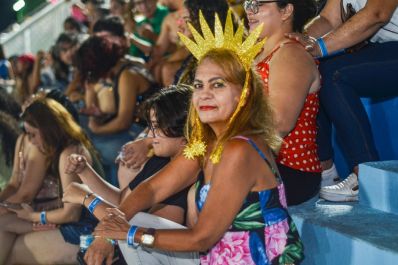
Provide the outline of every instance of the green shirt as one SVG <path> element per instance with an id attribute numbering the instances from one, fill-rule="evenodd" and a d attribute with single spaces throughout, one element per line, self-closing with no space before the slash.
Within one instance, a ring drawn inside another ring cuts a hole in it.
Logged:
<path id="1" fill-rule="evenodd" d="M 168 15 L 169 11 L 167 8 L 161 5 L 157 5 L 157 7 L 153 17 L 150 18 L 142 17 L 142 19 L 136 20 L 136 26 L 140 26 L 144 24 L 150 24 L 153 29 L 154 33 L 158 35 L 160 34 L 162 23 L 165 17 Z M 143 52 L 134 45 L 130 45 L 130 55 L 142 58 L 146 60 L 148 59 Z M 151 44 L 155 44 L 152 41 L 141 36 L 137 33 L 135 31 L 134 35 L 142 40 Z"/>

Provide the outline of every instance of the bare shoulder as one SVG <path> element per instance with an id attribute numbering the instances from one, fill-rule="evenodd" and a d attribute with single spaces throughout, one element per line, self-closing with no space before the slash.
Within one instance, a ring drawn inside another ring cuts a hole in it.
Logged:
<path id="1" fill-rule="evenodd" d="M 291 44 L 286 44 L 273 56 L 272 61 L 273 65 L 283 65 L 284 68 L 289 67 L 302 67 L 304 66 L 312 68 L 316 68 L 314 60 L 310 53 L 305 50 L 303 46 L 297 43 L 289 43 Z"/>
<path id="2" fill-rule="evenodd" d="M 249 165 L 253 162 L 259 157 L 257 152 L 253 146 L 248 142 L 248 140 L 240 138 L 232 138 L 225 143 L 222 159 L 223 160 L 225 159 L 229 163 L 233 162 L 232 161 L 237 163 L 236 165 L 240 164 Z"/>

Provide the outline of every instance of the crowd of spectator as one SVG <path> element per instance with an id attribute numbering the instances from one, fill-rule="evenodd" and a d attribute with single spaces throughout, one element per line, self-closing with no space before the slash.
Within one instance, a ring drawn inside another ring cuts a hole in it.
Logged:
<path id="1" fill-rule="evenodd" d="M 397 85 L 398 0 L 330 0 L 317 2 L 313 0 L 242 0 L 110 0 L 107 6 L 100 0 L 84 0 L 73 5 L 70 16 L 63 22 L 63 31 L 48 50 L 8 56 L 0 45 L 0 176 L 8 181 L 0 191 L 0 264 L 76 264 L 81 236 L 96 235 L 83 259 L 88 264 L 217 264 L 222 260 L 231 264 L 299 264 L 303 258 L 303 244 L 288 212 L 288 206 L 301 204 L 316 196 L 332 201 L 358 201 L 358 164 L 379 159 L 373 140 L 370 124 L 359 97 L 381 98 L 397 96 Z M 332 124 L 341 143 L 352 172 L 340 182 L 333 160 L 331 140 Z M 161 222 L 166 219 L 174 224 L 155 230 L 142 224 Z M 226 254 L 225 248 L 241 243 L 246 252 Z M 130 248 L 115 242 L 126 240 Z M 281 236 L 289 239 L 279 243 Z"/>

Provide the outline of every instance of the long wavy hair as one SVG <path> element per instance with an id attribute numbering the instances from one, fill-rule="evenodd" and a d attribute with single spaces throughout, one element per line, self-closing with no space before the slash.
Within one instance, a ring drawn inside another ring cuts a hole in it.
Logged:
<path id="1" fill-rule="evenodd" d="M 43 143 L 43 147 L 47 160 L 49 173 L 59 176 L 58 167 L 60 155 L 64 149 L 71 145 L 83 145 L 89 150 L 91 154 L 95 154 L 93 146 L 81 127 L 76 123 L 72 116 L 61 104 L 54 100 L 49 98 L 36 99 L 22 114 L 22 119 L 30 125 L 39 130 Z"/>
<path id="2" fill-rule="evenodd" d="M 201 122 L 195 109 L 191 102 L 188 121 L 200 121 L 190 124 L 188 123 L 186 129 L 186 135 L 188 142 L 195 135 L 202 135 L 205 142 L 213 146 L 213 151 L 217 150 L 217 146 L 222 146 L 231 138 L 238 135 L 259 135 L 264 140 L 266 144 L 276 152 L 280 147 L 282 140 L 277 133 L 273 116 L 273 112 L 268 100 L 268 96 L 263 94 L 263 82 L 255 70 L 251 69 L 248 74 L 250 75 L 249 90 L 249 94 L 245 103 L 232 122 L 228 126 L 223 134 L 218 139 L 209 125 Z M 243 88 L 246 75 L 246 71 L 242 65 L 237 55 L 230 51 L 225 49 L 215 49 L 208 52 L 201 60 L 198 65 L 207 60 L 219 66 L 224 72 L 226 81 L 239 85 Z"/>

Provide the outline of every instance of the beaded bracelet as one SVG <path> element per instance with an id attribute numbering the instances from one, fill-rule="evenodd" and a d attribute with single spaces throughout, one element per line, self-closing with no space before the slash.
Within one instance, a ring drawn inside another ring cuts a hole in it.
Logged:
<path id="1" fill-rule="evenodd" d="M 90 203 L 87 208 L 88 208 L 89 212 L 93 214 L 95 209 L 99 203 L 103 202 L 102 201 L 100 197 L 95 197 Z"/>
<path id="2" fill-rule="evenodd" d="M 137 231 L 138 227 L 133 225 L 134 226 L 131 226 L 127 234 L 127 242 L 128 246 L 133 247 L 135 248 L 139 246 L 139 244 L 134 242 L 134 238 Z"/>
<path id="3" fill-rule="evenodd" d="M 42 211 L 40 214 L 40 223 L 43 225 L 47 224 L 46 213 L 46 211 Z"/>

